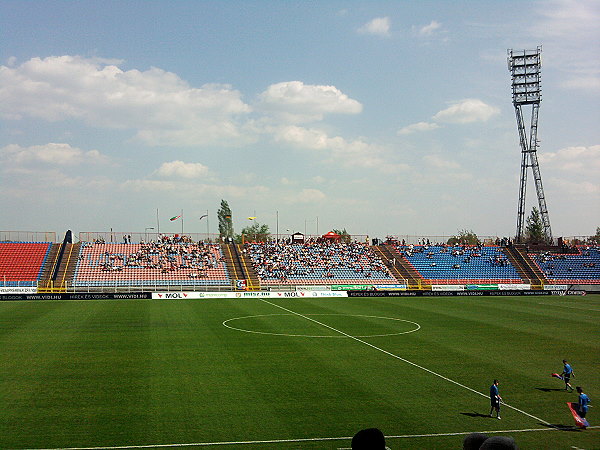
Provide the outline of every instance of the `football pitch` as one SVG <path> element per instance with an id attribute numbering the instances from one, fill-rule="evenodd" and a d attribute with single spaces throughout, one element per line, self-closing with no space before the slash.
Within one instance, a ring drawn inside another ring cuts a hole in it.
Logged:
<path id="1" fill-rule="evenodd" d="M 594 405 L 600 401 L 600 295 L 577 296 L 451 297 L 157 300 L 46 301 L 0 302 L 0 448 L 95 448 L 341 449 L 350 447 L 350 438 L 361 428 L 380 427 L 390 448 L 461 448 L 465 434 L 476 431 L 513 437 L 521 449 L 600 448 L 600 408 L 590 408 L 588 430 L 577 430 L 565 402 L 577 400 L 577 394 L 565 392 L 563 383 L 549 374 L 562 371 L 562 358 L 568 359 L 576 372 L 571 384 L 583 386 Z M 497 377 L 504 403 L 501 420 L 489 417 L 489 387 Z"/>

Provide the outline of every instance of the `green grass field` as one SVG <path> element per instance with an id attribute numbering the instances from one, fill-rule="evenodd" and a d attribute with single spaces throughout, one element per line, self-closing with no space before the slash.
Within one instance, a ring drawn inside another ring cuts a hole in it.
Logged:
<path id="1" fill-rule="evenodd" d="M 565 393 L 562 382 L 549 376 L 562 370 L 562 358 L 569 359 L 575 370 L 574 384 L 581 384 L 595 406 L 587 416 L 592 427 L 600 422 L 600 299 L 600 295 L 581 296 L 293 299 L 179 300 L 0 302 L 0 448 L 66 448 L 164 446 L 255 449 L 349 449 L 351 436 L 361 428 L 378 427 L 386 434 L 389 448 L 462 448 L 463 432 L 486 431 L 513 436 L 521 449 L 600 448 L 600 428 L 560 431 L 550 425 L 574 426 L 565 402 L 576 401 L 576 394 Z M 505 402 L 501 420 L 489 418 L 488 389 L 494 378 L 500 379 L 500 392 Z"/>

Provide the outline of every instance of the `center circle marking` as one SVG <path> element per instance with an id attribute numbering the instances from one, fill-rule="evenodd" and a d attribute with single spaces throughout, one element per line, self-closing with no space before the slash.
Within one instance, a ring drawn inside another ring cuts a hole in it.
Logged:
<path id="1" fill-rule="evenodd" d="M 238 331 L 257 334 L 281 336 L 294 337 L 327 338 L 347 338 L 350 336 L 342 335 L 319 335 L 297 334 L 281 333 L 260 331 L 233 326 L 231 323 L 237 320 L 249 319 L 262 317 L 283 316 L 296 316 L 300 317 L 305 316 L 335 316 L 358 317 L 381 319 L 408 323 L 414 325 L 415 328 L 405 331 L 391 333 L 363 335 L 351 336 L 358 338 L 380 337 L 393 336 L 412 333 L 419 330 L 421 327 L 418 323 L 404 319 L 367 315 L 335 314 L 306 314 L 300 315 L 288 313 L 283 313 L 279 314 L 266 314 L 245 316 L 228 319 L 221 323 L 226 327 Z"/>

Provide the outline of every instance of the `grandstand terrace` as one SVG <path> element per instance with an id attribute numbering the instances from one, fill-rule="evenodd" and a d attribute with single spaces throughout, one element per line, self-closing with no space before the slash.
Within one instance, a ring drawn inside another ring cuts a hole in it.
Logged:
<path id="1" fill-rule="evenodd" d="M 416 270 L 426 283 L 435 284 L 499 283 L 508 284 L 516 284 L 524 282 L 521 277 L 501 247 L 497 246 L 442 245 L 406 245 L 394 244 L 394 248 L 405 261 Z"/>
<path id="2" fill-rule="evenodd" d="M 43 269 L 48 257 L 52 244 L 48 242 L 0 242 L 0 286 L 8 287 L 13 286 L 34 286 L 41 278 Z"/>
<path id="3" fill-rule="evenodd" d="M 531 253 L 529 255 L 543 273 L 547 279 L 557 284 L 600 284 L 600 248 L 588 246 L 577 246 L 574 253 L 563 253 L 543 252 L 535 254 Z"/>
<path id="4" fill-rule="evenodd" d="M 350 283 L 384 284 L 397 283 L 382 260 L 378 258 L 370 247 L 364 243 L 310 242 L 299 244 L 265 243 L 246 243 L 244 250 L 248 255 L 257 274 L 263 284 L 317 284 Z"/>
<path id="5" fill-rule="evenodd" d="M 353 240 L 321 240 L 320 236 L 309 237 L 302 243 L 267 235 L 267 242 L 223 243 L 217 237 L 149 234 L 145 233 L 94 233 L 91 240 L 92 233 L 80 233 L 79 242 L 73 243 L 66 240 L 62 243 L 29 241 L 49 234 L 22 235 L 22 242 L 12 233 L 0 232 L 5 240 L 0 243 L 0 286 L 7 288 L 20 286 L 37 288 L 39 292 L 55 292 L 195 290 L 243 290 L 244 282 L 248 290 L 287 290 L 310 285 L 327 289 L 334 285 L 389 286 L 392 290 L 403 286 L 410 290 L 430 290 L 435 285 L 530 285 L 532 289 L 544 289 L 544 285 L 600 286 L 600 247 L 590 238 L 591 244 L 537 248 L 511 245 L 507 241 L 495 246 L 488 243 L 494 239 L 486 239 L 486 246 L 427 244 L 425 239 L 406 239 L 410 244 L 395 238 L 369 245 L 366 236 Z M 123 235 L 122 242 L 114 242 L 114 237 Z"/>
<path id="6" fill-rule="evenodd" d="M 83 243 L 80 252 L 73 282 L 73 286 L 172 286 L 183 285 L 188 286 L 201 285 L 205 286 L 230 285 L 230 278 L 219 244 L 195 243 L 186 238 L 163 236 L 161 240 L 138 243 L 107 243 L 100 241 Z"/>

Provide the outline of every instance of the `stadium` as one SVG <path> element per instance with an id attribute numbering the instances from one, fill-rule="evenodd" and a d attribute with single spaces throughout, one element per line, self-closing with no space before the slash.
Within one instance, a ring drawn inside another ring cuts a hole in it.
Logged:
<path id="1" fill-rule="evenodd" d="M 80 233 L 77 240 L 70 231 L 57 243 L 52 232 L 2 232 L 0 247 L 3 403 L 1 447 L 6 448 L 247 448 L 252 449 L 313 448 L 349 448 L 354 432 L 373 426 L 384 431 L 388 448 L 460 448 L 465 437 L 473 432 L 513 438 L 520 448 L 592 448 L 598 444 L 598 427 L 575 428 L 564 403 L 577 397 L 564 391 L 561 381 L 549 377 L 566 353 L 575 366 L 577 377 L 594 399 L 597 388 L 591 383 L 598 371 L 598 324 L 600 301 L 600 249 L 592 237 L 564 239 L 561 246 L 517 244 L 491 236 L 478 245 L 441 242 L 442 237 L 391 236 L 382 242 L 330 233 L 320 236 L 250 236 L 239 244 L 208 236 L 97 232 Z M 488 417 L 487 389 L 493 378 L 501 379 L 502 422 Z"/>
<path id="2" fill-rule="evenodd" d="M 83 232 L 74 243 L 72 233 L 68 230 L 62 242 L 57 243 L 53 232 L 2 232 L 0 276 L 4 294 L 14 294 L 13 299 L 44 299 L 43 293 L 71 295 L 90 293 L 214 291 L 243 292 L 266 291 L 349 291 L 354 295 L 379 295 L 383 292 L 407 292 L 420 295 L 434 295 L 437 291 L 446 293 L 490 291 L 512 291 L 542 293 L 598 292 L 600 288 L 600 251 L 594 237 L 561 238 L 561 246 L 542 244 L 516 244 L 498 237 L 486 237 L 483 243 L 447 243 L 454 238 L 440 237 L 388 236 L 384 242 L 364 236 L 341 236 L 333 232 L 320 236 L 308 236 L 298 233 L 289 236 L 263 235 L 260 241 L 253 241 L 257 236 L 243 236 L 243 243 L 225 243 L 223 237 L 129 232 Z M 123 236 L 119 243 L 115 236 Z"/>
<path id="3" fill-rule="evenodd" d="M 510 448 L 531 449 L 600 449 L 600 429 L 595 404 L 600 396 L 600 228 L 598 222 L 600 147 L 598 143 L 598 4 L 584 1 L 520 2 L 393 2 L 164 2 L 58 2 L 0 3 L 2 37 L 0 75 L 0 203 L 0 448 L 40 450 L 160 449 L 311 450 Z M 543 154 L 539 158 L 538 120 L 541 98 L 541 49 L 507 51 L 511 104 L 503 49 L 510 45 L 544 41 L 549 70 L 544 82 L 549 101 Z M 518 187 L 514 235 L 512 194 Z"/>

